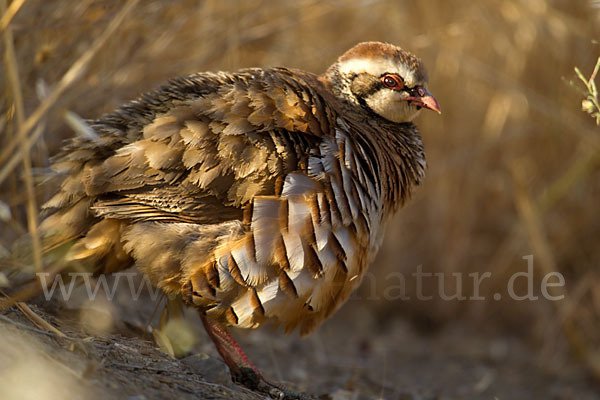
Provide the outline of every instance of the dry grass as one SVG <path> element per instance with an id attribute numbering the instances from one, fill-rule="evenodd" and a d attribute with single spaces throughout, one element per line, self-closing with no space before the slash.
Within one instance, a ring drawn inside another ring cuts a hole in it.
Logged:
<path id="1" fill-rule="evenodd" d="M 32 182 L 64 139 L 72 135 L 65 118 L 66 111 L 91 119 L 171 77 L 202 70 L 230 70 L 250 66 L 284 65 L 320 72 L 342 52 L 359 41 L 378 40 L 399 44 L 418 54 L 429 67 L 430 87 L 442 106 L 444 116 L 424 115 L 419 120 L 428 155 L 429 169 L 427 181 L 390 228 L 383 251 L 371 270 L 375 284 L 362 287 L 361 298 L 385 295 L 388 274 L 401 270 L 408 277 L 419 264 L 428 272 L 463 273 L 463 293 L 468 296 L 467 273 L 490 271 L 491 278 L 483 281 L 480 292 L 488 301 L 444 301 L 437 296 L 428 301 L 382 301 L 369 303 L 376 315 L 387 316 L 392 311 L 430 329 L 458 320 L 484 330 L 523 336 L 551 360 L 560 361 L 569 348 L 600 377 L 600 245 L 600 132 L 592 120 L 579 110 L 583 96 L 560 79 L 577 79 L 572 68 L 578 65 L 587 77 L 593 69 L 600 49 L 592 40 L 599 37 L 600 11 L 587 1 L 495 0 L 484 2 L 428 0 L 418 2 L 317 0 L 281 1 L 146 1 L 142 2 L 98 1 L 29 0 L 24 3 L 14 0 L 0 22 L 4 38 L 0 108 L 0 164 L 1 200 L 12 212 L 5 213 L 0 243 L 6 249 L 28 230 L 35 238 L 36 207 L 50 194 Z M 562 302 L 492 300 L 492 293 L 504 292 L 511 275 L 527 268 L 523 256 L 534 254 L 535 285 L 538 289 L 544 274 L 557 270 L 565 276 L 565 287 L 551 294 L 566 296 Z M 447 278 L 448 293 L 453 293 L 454 282 Z M 414 298 L 415 288 L 409 285 L 406 294 Z M 426 285 L 423 292 L 432 293 L 435 288 Z"/>

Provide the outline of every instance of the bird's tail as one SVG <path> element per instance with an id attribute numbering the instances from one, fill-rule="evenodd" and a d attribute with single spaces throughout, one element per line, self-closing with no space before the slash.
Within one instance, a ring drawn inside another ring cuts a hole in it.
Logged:
<path id="1" fill-rule="evenodd" d="M 20 301 L 25 301 L 42 293 L 44 289 L 42 282 L 53 282 L 56 276 L 60 274 L 63 281 L 68 283 L 73 275 L 71 272 L 83 272 L 95 275 L 112 273 L 128 268 L 133 264 L 133 260 L 123 249 L 120 238 L 123 222 L 116 220 L 103 220 L 90 224 L 91 228 L 87 231 L 75 230 L 68 224 L 62 224 L 55 219 L 66 218 L 63 213 L 55 213 L 44 220 L 40 227 L 42 270 L 36 269 L 34 265 L 34 256 L 31 235 L 25 235 L 14 243 L 10 253 L 0 260 L 0 270 L 8 280 L 7 291 L 10 297 L 0 300 L 0 312 Z M 61 227 L 60 232 L 53 227 Z M 44 279 L 40 280 L 41 275 Z"/>

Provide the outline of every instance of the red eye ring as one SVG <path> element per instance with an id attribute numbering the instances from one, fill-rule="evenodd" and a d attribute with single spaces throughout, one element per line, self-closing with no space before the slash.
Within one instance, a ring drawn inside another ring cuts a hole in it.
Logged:
<path id="1" fill-rule="evenodd" d="M 381 77 L 381 81 L 385 87 L 391 89 L 396 90 L 400 90 L 404 88 L 403 79 L 398 76 L 394 74 L 386 74 Z"/>

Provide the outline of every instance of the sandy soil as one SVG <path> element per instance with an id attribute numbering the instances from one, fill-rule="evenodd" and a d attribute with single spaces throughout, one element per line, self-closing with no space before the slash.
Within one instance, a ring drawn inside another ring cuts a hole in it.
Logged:
<path id="1" fill-rule="evenodd" d="M 395 317 L 382 324 L 354 299 L 313 335 L 304 339 L 268 329 L 234 333 L 250 357 L 266 376 L 322 400 L 370 399 L 427 400 L 474 399 L 528 399 L 585 400 L 600 399 L 600 387 L 591 380 L 579 366 L 544 363 L 521 342 L 505 337 L 491 338 L 457 326 L 432 335 L 417 333 L 402 319 Z M 74 398 L 97 399 L 109 398 L 135 400 L 150 399 L 259 399 L 263 397 L 231 383 L 226 366 L 219 360 L 215 350 L 194 316 L 188 317 L 197 340 L 191 355 L 177 360 L 160 351 L 149 334 L 144 336 L 139 324 L 146 309 L 139 314 L 127 309 L 127 317 L 115 323 L 110 333 L 92 336 L 82 329 L 79 310 L 66 308 L 58 304 L 39 303 L 32 305 L 33 310 L 69 336 L 66 340 L 39 332 L 18 310 L 12 309 L 0 316 L 0 399 L 57 399 Z"/>

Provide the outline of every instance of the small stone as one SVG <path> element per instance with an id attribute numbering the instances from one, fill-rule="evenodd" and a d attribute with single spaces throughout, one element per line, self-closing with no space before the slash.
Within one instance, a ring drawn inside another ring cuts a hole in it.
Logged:
<path id="1" fill-rule="evenodd" d="M 229 387 L 233 385 L 229 369 L 225 363 L 216 359 L 207 356 L 203 354 L 194 354 L 180 360 L 180 362 L 187 366 L 192 372 L 200 376 L 205 380 L 209 382 L 218 384 Z"/>
<path id="2" fill-rule="evenodd" d="M 0 218 L 3 222 L 7 222 L 11 220 L 12 216 L 10 207 L 4 202 L 0 200 Z"/>
<path id="3" fill-rule="evenodd" d="M 0 272 L 0 288 L 9 286 L 10 283 L 8 279 L 4 273 L 2 272 Z M 1 252 L 1 248 L 0 251 L 0 256 L 2 255 Z"/>
<path id="4" fill-rule="evenodd" d="M 356 394 L 350 391 L 342 389 L 339 389 L 334 392 L 329 394 L 331 400 L 352 400 L 355 396 L 356 398 Z"/>
<path id="5" fill-rule="evenodd" d="M 415 396 L 412 393 L 408 392 L 403 392 L 398 395 L 397 400 L 416 400 Z"/>

